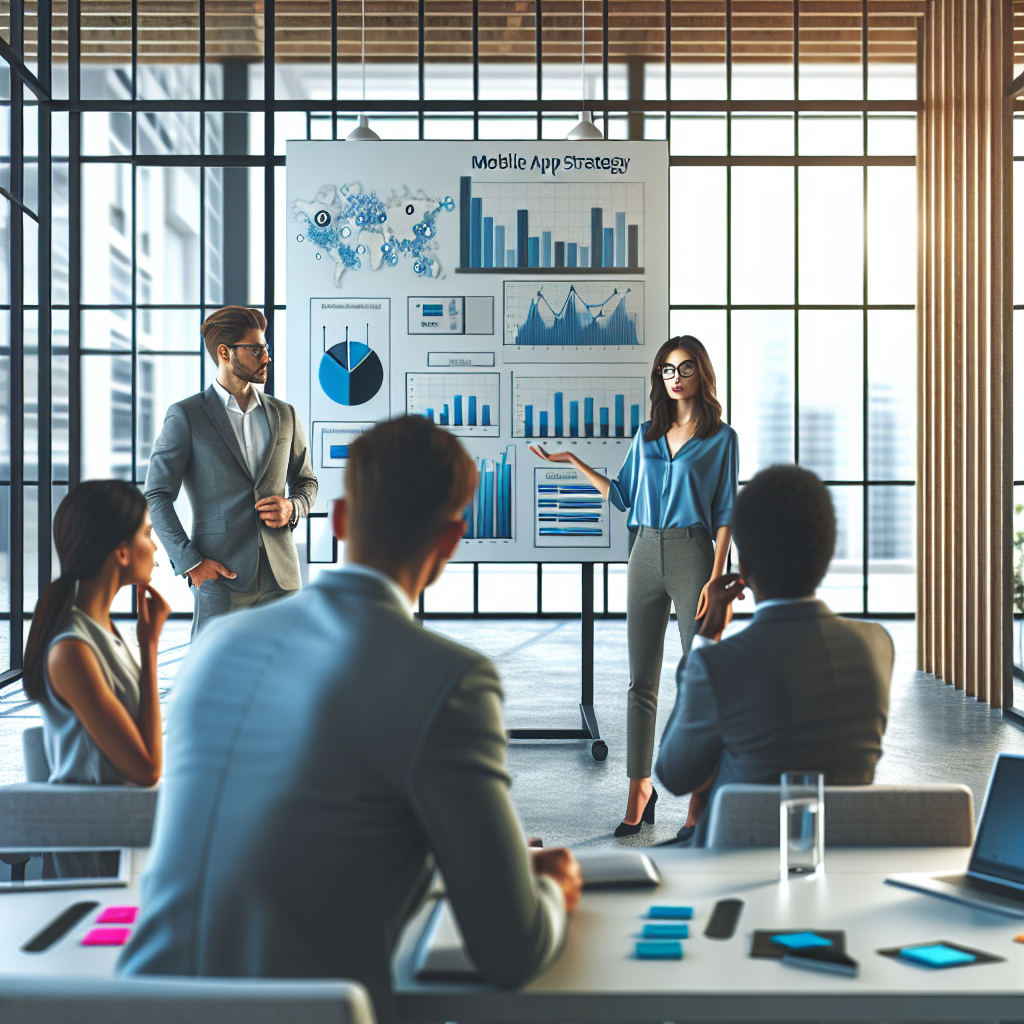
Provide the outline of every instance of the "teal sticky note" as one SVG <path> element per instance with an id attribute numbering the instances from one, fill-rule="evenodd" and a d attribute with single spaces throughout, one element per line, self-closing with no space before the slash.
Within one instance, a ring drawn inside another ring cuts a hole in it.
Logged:
<path id="1" fill-rule="evenodd" d="M 956 966 L 976 962 L 975 955 L 940 944 L 923 946 L 901 949 L 898 954 L 899 958 L 930 967 L 937 968 Z"/>
<path id="2" fill-rule="evenodd" d="M 802 949 L 816 947 L 826 947 L 832 944 L 829 940 L 812 932 L 803 932 L 794 934 L 784 934 L 772 936 L 771 941 L 790 949 Z"/>
<path id="3" fill-rule="evenodd" d="M 681 942 L 675 941 L 657 940 L 653 941 L 637 941 L 636 946 L 636 956 L 640 959 L 679 960 L 683 958 L 683 947 Z"/>
<path id="4" fill-rule="evenodd" d="M 688 920 L 692 918 L 693 914 L 693 908 L 685 906 L 664 906 L 651 906 L 648 915 L 651 918 L 659 919 Z"/>
<path id="5" fill-rule="evenodd" d="M 646 939 L 684 939 L 689 937 L 689 929 L 687 924 L 663 923 L 650 923 L 643 925 L 642 936 Z"/>

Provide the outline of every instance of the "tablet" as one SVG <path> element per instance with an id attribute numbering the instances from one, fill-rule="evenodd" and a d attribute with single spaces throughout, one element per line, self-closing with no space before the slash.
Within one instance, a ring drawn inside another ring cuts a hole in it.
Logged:
<path id="1" fill-rule="evenodd" d="M 12 848 L 0 849 L 0 891 L 14 891 L 128 886 L 131 874 L 131 853 L 129 849 L 93 848 L 54 848 L 42 850 Z"/>

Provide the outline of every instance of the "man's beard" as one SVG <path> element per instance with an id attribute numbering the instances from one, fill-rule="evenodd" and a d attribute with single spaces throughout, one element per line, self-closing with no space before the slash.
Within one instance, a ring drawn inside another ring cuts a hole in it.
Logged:
<path id="1" fill-rule="evenodd" d="M 265 383 L 266 367 L 261 367 L 255 371 L 249 370 L 242 366 L 238 359 L 236 354 L 232 351 L 231 356 L 230 367 L 233 374 L 240 379 L 249 383 L 260 384 Z"/>

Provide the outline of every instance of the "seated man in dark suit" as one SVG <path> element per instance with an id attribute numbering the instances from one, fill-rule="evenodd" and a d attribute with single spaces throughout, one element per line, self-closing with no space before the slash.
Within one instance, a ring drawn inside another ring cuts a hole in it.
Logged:
<path id="1" fill-rule="evenodd" d="M 679 667 L 677 700 L 661 741 L 656 771 L 663 784 L 675 795 L 692 793 L 689 815 L 678 839 L 704 845 L 708 816 L 701 813 L 718 787 L 730 783 L 778 784 L 781 773 L 793 770 L 825 773 L 827 785 L 864 784 L 872 782 L 886 724 L 894 650 L 891 638 L 881 625 L 839 617 L 813 595 L 828 569 L 835 545 L 836 519 L 828 490 L 813 473 L 794 465 L 775 465 L 756 474 L 739 492 L 733 511 L 733 535 L 738 552 L 740 574 L 726 574 L 710 584 L 708 608 L 690 653 Z M 758 605 L 749 627 L 717 643 L 731 616 L 731 603 L 748 585 Z"/>
<path id="2" fill-rule="evenodd" d="M 389 961 L 403 924 L 418 905 L 438 864 L 470 955 L 485 979 L 500 986 L 519 987 L 558 957 L 582 883 L 578 864 L 566 849 L 529 851 L 509 794 L 499 677 L 487 658 L 417 624 L 412 613 L 422 589 L 438 578 L 464 533 L 463 511 L 476 488 L 477 470 L 458 439 L 421 417 L 409 416 L 379 424 L 352 443 L 345 478 L 346 497 L 335 503 L 334 529 L 346 543 L 344 567 L 321 573 L 311 585 L 270 605 L 214 619 L 199 635 L 179 675 L 167 733 L 167 769 L 144 886 L 141 920 L 119 963 L 130 974 L 336 978 L 357 979 L 369 988 L 380 1024 L 397 1021 Z"/>

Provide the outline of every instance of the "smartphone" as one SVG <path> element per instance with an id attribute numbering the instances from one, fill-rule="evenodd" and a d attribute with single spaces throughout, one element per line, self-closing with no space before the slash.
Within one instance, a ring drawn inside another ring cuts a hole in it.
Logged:
<path id="1" fill-rule="evenodd" d="M 844 952 L 834 946 L 817 946 L 798 950 L 788 951 L 782 958 L 785 963 L 810 969 L 851 976 L 857 976 L 859 969 L 859 963 Z"/>

